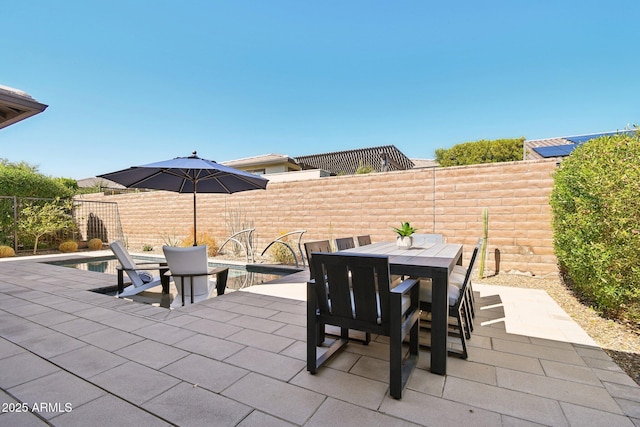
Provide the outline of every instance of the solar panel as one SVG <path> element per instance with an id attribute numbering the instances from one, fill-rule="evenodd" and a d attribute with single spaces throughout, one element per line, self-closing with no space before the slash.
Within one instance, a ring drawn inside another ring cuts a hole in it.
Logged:
<path id="1" fill-rule="evenodd" d="M 578 136 L 563 137 L 567 140 L 577 144 L 586 142 L 586 141 L 604 136 L 610 135 L 623 134 L 628 134 L 633 133 L 636 131 L 628 130 L 622 130 L 624 131 L 608 132 L 603 133 Z"/>
<path id="2" fill-rule="evenodd" d="M 564 145 L 549 146 L 541 147 L 537 147 L 533 148 L 534 151 L 544 158 L 561 157 L 567 156 L 576 148 L 577 144 L 566 144 Z"/>

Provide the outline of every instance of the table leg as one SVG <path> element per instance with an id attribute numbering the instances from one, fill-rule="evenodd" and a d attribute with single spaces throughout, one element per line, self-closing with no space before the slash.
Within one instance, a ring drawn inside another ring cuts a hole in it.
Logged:
<path id="1" fill-rule="evenodd" d="M 446 375 L 447 361 L 448 309 L 448 269 L 435 272 L 432 278 L 432 313 L 431 336 L 431 372 L 442 375 Z"/>
<path id="2" fill-rule="evenodd" d="M 162 293 L 165 294 L 169 294 L 170 290 L 170 277 L 164 274 L 169 271 L 169 267 L 161 267 L 159 270 L 161 283 L 162 285 Z"/>
<path id="3" fill-rule="evenodd" d="M 118 294 L 122 293 L 124 289 L 124 281 L 123 270 L 120 268 L 118 268 L 117 271 L 117 278 Z"/>

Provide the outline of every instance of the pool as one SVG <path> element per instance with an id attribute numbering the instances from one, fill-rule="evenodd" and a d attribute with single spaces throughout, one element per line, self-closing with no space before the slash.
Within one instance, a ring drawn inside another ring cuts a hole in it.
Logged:
<path id="1" fill-rule="evenodd" d="M 222 267 L 229 267 L 226 289 L 232 291 L 255 285 L 264 284 L 300 270 L 273 266 L 249 265 L 233 265 L 209 262 L 209 268 Z M 114 256 L 113 256 L 47 262 L 49 264 L 89 271 L 117 275 L 119 263 Z M 177 293 L 172 280 L 169 295 L 163 294 L 160 286 L 148 290 L 127 298 L 139 302 L 168 308 Z M 114 287 L 100 288 L 93 291 L 116 296 L 117 291 L 116 278 L 114 277 Z M 158 258 L 133 256 L 137 262 L 159 262 Z M 128 280 L 125 274 L 125 282 Z M 158 275 L 157 271 L 153 274 Z"/>

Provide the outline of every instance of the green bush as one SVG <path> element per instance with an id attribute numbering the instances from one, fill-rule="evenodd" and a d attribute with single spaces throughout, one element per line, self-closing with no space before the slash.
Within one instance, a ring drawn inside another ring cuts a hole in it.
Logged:
<path id="1" fill-rule="evenodd" d="M 591 140 L 577 148 L 571 155 L 562 162 L 554 177 L 555 181 L 551 197 L 555 251 L 561 270 L 569 276 L 569 283 L 578 295 L 607 317 L 636 321 L 640 320 L 640 162 L 640 135 L 614 135 Z"/>
<path id="2" fill-rule="evenodd" d="M 511 139 L 483 140 L 472 142 L 468 142 L 455 145 L 448 149 L 436 149 L 435 153 L 437 162 L 443 167 L 465 165 L 514 161 L 523 160 L 523 145 L 525 137 Z"/>

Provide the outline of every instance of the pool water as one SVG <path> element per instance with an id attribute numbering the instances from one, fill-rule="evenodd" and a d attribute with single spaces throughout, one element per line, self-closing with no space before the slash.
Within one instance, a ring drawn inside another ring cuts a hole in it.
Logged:
<path id="1" fill-rule="evenodd" d="M 265 283 L 280 278 L 289 274 L 294 271 L 288 272 L 266 267 L 262 269 L 258 266 L 253 265 L 250 269 L 258 271 L 250 271 L 240 266 L 213 263 L 209 262 L 209 267 L 213 268 L 222 266 L 229 267 L 226 289 L 231 291 Z M 110 274 L 114 275 L 114 286 L 95 290 L 97 292 L 116 296 L 117 291 L 116 276 L 119 263 L 114 257 L 101 257 L 92 259 L 78 260 L 56 261 L 49 264 L 84 270 Z M 173 299 L 178 294 L 172 280 L 170 287 L 170 294 L 162 294 L 162 287 L 158 286 L 128 298 L 138 302 L 164 307 L 169 307 Z M 140 262 L 156 262 L 157 260 L 133 258 Z M 157 276 L 158 272 L 149 271 Z M 125 277 L 125 283 L 129 280 Z"/>

